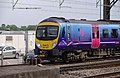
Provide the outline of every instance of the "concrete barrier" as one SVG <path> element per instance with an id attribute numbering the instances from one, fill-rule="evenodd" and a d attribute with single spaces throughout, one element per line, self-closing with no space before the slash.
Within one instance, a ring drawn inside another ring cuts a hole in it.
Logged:
<path id="1" fill-rule="evenodd" d="M 60 72 L 59 74 L 60 71 L 58 67 L 50 67 L 44 66 L 40 67 L 31 65 L 27 65 L 23 66 L 14 66 L 4 67 L 0 67 L 0 78 L 60 78 Z"/>

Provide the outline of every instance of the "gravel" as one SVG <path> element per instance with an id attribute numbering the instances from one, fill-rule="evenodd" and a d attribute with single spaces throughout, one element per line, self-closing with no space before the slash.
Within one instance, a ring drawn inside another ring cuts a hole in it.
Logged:
<path id="1" fill-rule="evenodd" d="M 118 67 L 110 67 L 97 69 L 91 69 L 87 70 L 89 69 L 84 70 L 70 71 L 68 71 L 62 74 L 61 75 L 62 78 L 80 78 L 92 76 L 97 75 L 109 73 L 118 72 L 120 71 L 120 66 L 116 66 Z"/>

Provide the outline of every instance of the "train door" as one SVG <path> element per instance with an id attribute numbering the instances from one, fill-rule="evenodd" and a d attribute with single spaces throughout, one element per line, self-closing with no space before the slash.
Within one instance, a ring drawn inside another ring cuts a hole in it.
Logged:
<path id="1" fill-rule="evenodd" d="M 99 35 L 100 37 L 100 32 L 99 25 L 97 25 L 93 24 L 92 27 L 92 34 L 91 32 L 92 36 L 92 41 L 91 48 L 99 48 L 100 44 L 100 39 Z"/>
<path id="2" fill-rule="evenodd" d="M 62 32 L 62 38 L 64 41 L 65 37 L 65 27 L 63 27 Z"/>
<path id="3" fill-rule="evenodd" d="M 67 25 L 65 25 L 62 29 L 62 41 L 63 39 L 66 43 L 68 39 L 67 38 L 67 33 L 68 29 L 67 31 Z"/>

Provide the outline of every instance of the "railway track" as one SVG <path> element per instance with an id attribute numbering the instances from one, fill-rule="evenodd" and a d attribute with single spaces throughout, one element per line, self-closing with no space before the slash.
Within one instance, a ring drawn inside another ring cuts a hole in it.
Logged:
<path id="1" fill-rule="evenodd" d="M 86 78 L 120 78 L 120 72 L 112 72 L 114 73 L 109 73 L 97 75 L 93 76 L 85 77 Z"/>
<path id="2" fill-rule="evenodd" d="M 113 78 L 118 77 L 119 78 L 120 76 L 120 71 L 119 70 L 117 71 L 110 72 L 112 71 L 108 68 L 112 68 L 119 67 L 120 69 L 120 60 L 116 60 L 116 61 L 102 62 L 98 63 L 100 62 L 96 63 L 86 64 L 76 64 L 61 66 L 60 69 L 60 74 L 62 75 L 66 75 L 67 73 L 67 76 L 69 76 L 73 75 L 73 77 L 71 78 L 81 78 L 78 76 L 83 76 L 79 74 L 81 74 L 81 70 L 82 72 L 85 71 L 84 73 L 89 73 L 89 70 L 92 70 L 93 73 L 93 70 L 98 71 L 100 71 L 100 73 L 94 74 L 93 76 L 93 74 L 89 76 L 87 75 L 86 75 L 82 77 L 89 78 Z M 106 69 L 107 71 L 106 73 L 105 71 L 101 73 L 100 69 L 101 71 L 102 69 Z M 69 77 L 62 77 L 65 78 L 69 78 Z M 109 70 L 111 71 L 108 71 Z"/>
<path id="3" fill-rule="evenodd" d="M 79 70 L 92 69 L 104 68 L 111 67 L 120 66 L 120 60 L 118 61 L 105 62 L 99 63 L 86 64 L 80 65 L 82 64 L 75 64 L 63 66 L 60 67 L 60 72 L 62 73 L 63 72 L 70 71 Z"/>
<path id="4" fill-rule="evenodd" d="M 69 64 L 57 63 L 54 65 L 55 64 L 50 64 L 51 67 L 52 66 L 59 66 L 60 70 L 60 74 L 63 75 L 65 74 L 72 75 L 76 76 L 77 74 L 77 77 L 61 77 L 64 78 L 80 78 L 80 73 L 76 74 L 72 74 L 74 73 L 70 74 L 71 70 L 72 72 L 75 71 L 89 70 L 94 69 L 99 69 L 106 68 L 115 67 L 119 66 L 119 70 L 120 70 L 120 59 L 115 59 L 113 60 L 109 60 L 99 61 L 95 61 L 97 60 L 90 62 L 76 63 Z M 113 78 L 117 77 L 120 78 L 120 71 L 114 71 L 116 72 L 110 72 L 99 74 L 87 76 L 84 76 L 84 78 Z M 43 68 L 45 66 L 49 66 L 49 65 L 45 65 L 47 64 L 43 65 Z M 23 64 L 19 65 L 17 65 L 18 66 L 25 65 Z M 9 65 L 12 66 L 16 66 L 16 65 Z"/>

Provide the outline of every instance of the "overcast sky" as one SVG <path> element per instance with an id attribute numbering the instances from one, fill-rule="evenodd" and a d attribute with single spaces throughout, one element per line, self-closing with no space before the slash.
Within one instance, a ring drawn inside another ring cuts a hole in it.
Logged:
<path id="1" fill-rule="evenodd" d="M 0 0 L 0 25 L 3 24 L 7 24 L 5 25 L 10 24 L 8 25 L 14 24 L 18 26 L 31 25 L 31 24 L 34 25 L 38 24 L 40 21 L 44 19 L 52 16 L 56 16 L 63 17 L 71 19 L 83 19 L 96 20 L 100 19 L 100 10 L 99 3 L 97 7 L 96 6 L 96 0 L 65 0 L 63 4 L 62 5 L 61 10 L 59 7 L 59 0 L 19 0 L 15 7 L 16 8 L 40 8 L 38 9 L 14 9 L 13 11 L 12 6 L 13 0 Z M 120 1 L 118 1 L 112 9 L 111 15 L 111 19 L 113 19 L 120 20 Z M 15 2 L 17 0 L 14 0 L 14 4 Z"/>

